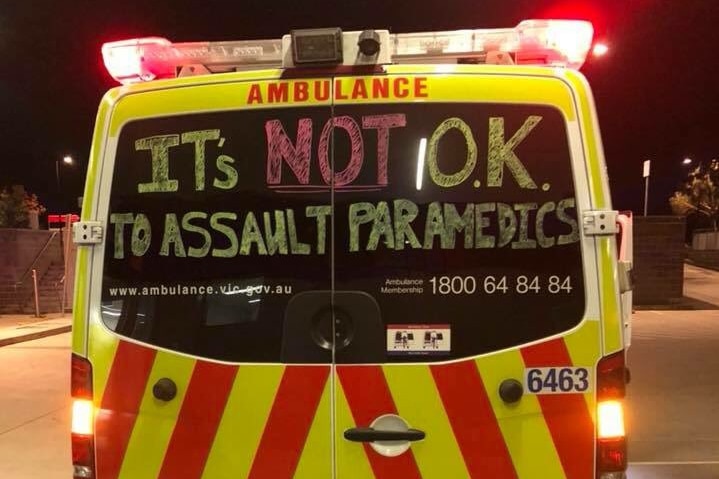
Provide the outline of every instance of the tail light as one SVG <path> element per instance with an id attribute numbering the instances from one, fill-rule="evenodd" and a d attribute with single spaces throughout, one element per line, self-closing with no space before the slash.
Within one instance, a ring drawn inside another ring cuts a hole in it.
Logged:
<path id="1" fill-rule="evenodd" d="M 598 479 L 624 479 L 627 466 L 627 450 L 623 400 L 626 390 L 626 374 L 624 351 L 602 358 L 597 365 L 597 452 L 596 457 L 597 475 Z"/>
<path id="2" fill-rule="evenodd" d="M 625 361 L 624 350 L 620 352 L 604 357 L 598 362 L 597 369 L 597 395 L 599 400 L 621 399 L 625 397 L 627 372 L 625 365 Z"/>
<path id="3" fill-rule="evenodd" d="M 74 474 L 74 479 L 91 479 L 95 477 L 94 454 L 94 412 L 92 384 L 92 367 L 89 360 L 73 354 L 71 363 L 72 422 L 71 430 L 72 446 L 72 458 Z"/>

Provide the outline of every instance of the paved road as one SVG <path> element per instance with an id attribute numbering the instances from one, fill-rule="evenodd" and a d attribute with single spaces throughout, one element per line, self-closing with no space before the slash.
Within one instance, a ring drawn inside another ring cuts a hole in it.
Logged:
<path id="1" fill-rule="evenodd" d="M 628 392 L 629 407 L 627 421 L 630 461 L 636 464 L 630 470 L 629 479 L 719 479 L 719 310 L 708 311 L 641 311 L 634 315 L 633 344 L 628 353 L 628 360 L 633 379 Z"/>
<path id="2" fill-rule="evenodd" d="M 719 308 L 719 272 L 685 264 L 684 273 L 684 295 L 690 298 L 707 303 L 707 307 L 712 308 Z"/>
<path id="3" fill-rule="evenodd" d="M 69 383 L 70 334 L 60 335 L 0 348 L 0 477 L 11 479 L 68 479 L 72 474 L 69 438 L 70 418 Z"/>
<path id="4" fill-rule="evenodd" d="M 630 459 L 633 463 L 630 468 L 629 479 L 719 479 L 719 315 L 719 273 L 685 264 L 684 295 L 694 301 L 694 307 L 705 307 L 715 310 L 703 311 L 642 311 L 635 314 L 634 343 L 629 353 L 629 360 L 634 379 L 629 389 L 629 407 Z"/>

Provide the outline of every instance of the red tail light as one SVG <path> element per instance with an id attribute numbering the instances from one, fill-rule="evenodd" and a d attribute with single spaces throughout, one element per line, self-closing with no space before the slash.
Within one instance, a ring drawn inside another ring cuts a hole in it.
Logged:
<path id="1" fill-rule="evenodd" d="M 85 475 L 81 475 L 76 472 L 74 476 L 76 478 L 84 478 L 93 477 L 92 472 L 93 467 L 90 466 L 94 463 L 94 443 L 92 436 L 72 434 L 72 453 L 73 465 L 76 470 L 79 468 L 88 468 L 91 470 Z"/>
<path id="2" fill-rule="evenodd" d="M 627 453 L 626 436 L 624 424 L 623 399 L 626 392 L 626 381 L 627 377 L 624 352 L 621 352 L 602 358 L 597 365 L 597 418 L 597 478 L 604 478 L 622 477 L 623 473 L 627 468 Z"/>
<path id="3" fill-rule="evenodd" d="M 624 437 L 615 439 L 601 439 L 599 445 L 597 452 L 597 475 L 600 479 L 603 473 L 618 472 L 624 472 L 627 468 L 627 452 L 626 439 Z"/>
<path id="4" fill-rule="evenodd" d="M 598 362 L 597 369 L 597 392 L 598 400 L 619 399 L 624 398 L 626 391 L 626 382 L 627 374 L 626 372 L 624 350 L 620 352 L 604 357 Z"/>
<path id="5" fill-rule="evenodd" d="M 73 398 L 77 398 L 92 399 L 93 395 L 92 386 L 92 366 L 88 360 L 77 355 L 73 354 L 71 361 L 71 394 Z"/>
<path id="6" fill-rule="evenodd" d="M 94 413 L 92 379 L 92 367 L 89 360 L 73 354 L 71 361 L 71 394 L 73 399 L 72 412 L 72 428 L 71 432 L 72 444 L 72 455 L 74 474 L 74 479 L 91 479 L 95 477 L 94 470 Z"/>

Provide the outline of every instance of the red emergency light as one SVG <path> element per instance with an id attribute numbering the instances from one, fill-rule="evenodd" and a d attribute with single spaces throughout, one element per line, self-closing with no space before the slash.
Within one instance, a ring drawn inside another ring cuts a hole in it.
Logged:
<path id="1" fill-rule="evenodd" d="M 119 82 L 124 84 L 161 78 L 174 77 L 175 73 L 169 60 L 172 52 L 172 43 L 164 38 L 154 37 L 146 37 L 103 44 L 102 50 L 104 63 L 109 73 Z"/>

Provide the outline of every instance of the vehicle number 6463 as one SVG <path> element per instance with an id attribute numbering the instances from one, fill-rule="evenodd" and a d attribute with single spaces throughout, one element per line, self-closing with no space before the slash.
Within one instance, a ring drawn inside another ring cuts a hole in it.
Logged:
<path id="1" fill-rule="evenodd" d="M 554 394 L 583 393 L 590 390 L 592 382 L 590 376 L 590 369 L 583 367 L 547 367 L 543 368 L 531 368 L 525 369 L 525 390 L 531 394 Z"/>

